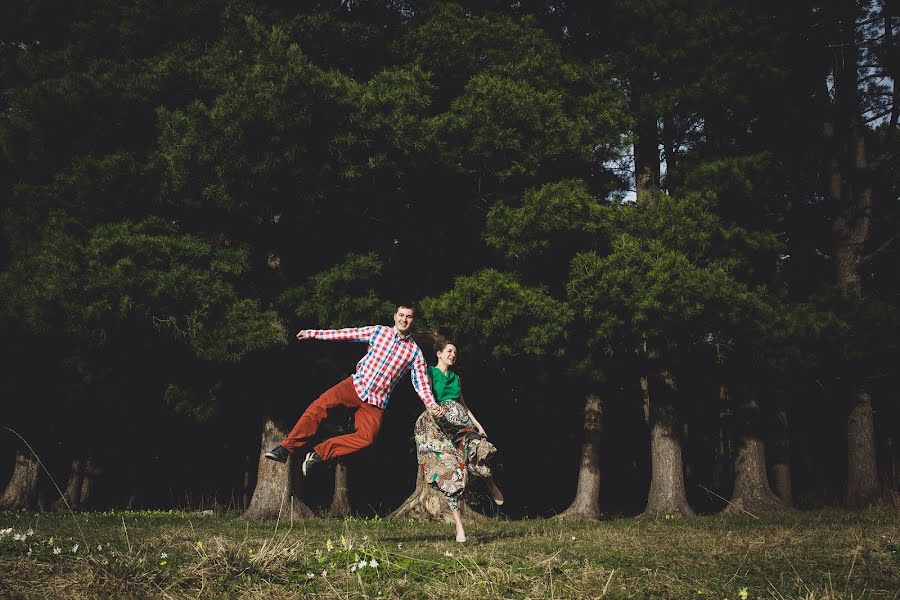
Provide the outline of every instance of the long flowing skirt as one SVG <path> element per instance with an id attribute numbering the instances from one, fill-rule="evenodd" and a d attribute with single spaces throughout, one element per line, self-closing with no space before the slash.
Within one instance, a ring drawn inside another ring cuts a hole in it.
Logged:
<path id="1" fill-rule="evenodd" d="M 415 438 L 418 461 L 423 469 L 426 482 L 443 493 L 447 498 L 452 509 L 456 509 L 471 476 L 487 478 L 491 476 L 491 470 L 488 464 L 497 448 L 475 429 L 465 407 L 456 401 L 449 401 L 443 405 L 446 409 L 445 416 L 436 419 L 427 410 L 418 417 L 415 426 Z"/>

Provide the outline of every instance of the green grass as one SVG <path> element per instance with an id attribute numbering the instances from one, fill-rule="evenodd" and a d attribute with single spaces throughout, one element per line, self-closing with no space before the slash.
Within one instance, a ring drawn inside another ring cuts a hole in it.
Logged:
<path id="1" fill-rule="evenodd" d="M 250 598 L 687 598 L 702 599 L 779 598 L 900 598 L 900 533 L 896 508 L 879 508 L 857 513 L 831 512 L 799 513 L 775 520 L 708 517 L 650 522 L 625 519 L 570 525 L 548 520 L 498 521 L 469 526 L 469 543 L 456 544 L 451 525 L 351 519 L 259 523 L 246 521 L 235 515 L 211 516 L 178 512 L 113 512 L 70 514 L 0 513 L 0 539 L 0 597 L 27 598 L 219 597 Z"/>

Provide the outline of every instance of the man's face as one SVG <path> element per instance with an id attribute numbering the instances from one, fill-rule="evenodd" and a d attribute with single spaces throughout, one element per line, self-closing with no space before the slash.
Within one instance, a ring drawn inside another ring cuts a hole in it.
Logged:
<path id="1" fill-rule="evenodd" d="M 394 315 L 395 327 L 398 332 L 404 335 L 408 333 L 412 325 L 414 318 L 414 309 L 403 307 L 399 307 Z"/>

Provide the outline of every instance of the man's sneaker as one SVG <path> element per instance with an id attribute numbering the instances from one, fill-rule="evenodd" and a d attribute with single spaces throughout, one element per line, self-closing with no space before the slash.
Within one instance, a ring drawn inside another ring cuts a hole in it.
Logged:
<path id="1" fill-rule="evenodd" d="M 320 456 L 314 451 L 310 451 L 306 456 L 302 464 L 302 471 L 304 476 L 308 476 L 312 467 L 323 462 Z"/>
<path id="2" fill-rule="evenodd" d="M 265 453 L 265 457 L 272 460 L 282 463 L 286 463 L 289 457 L 289 453 L 286 448 L 279 444 L 269 451 Z"/>

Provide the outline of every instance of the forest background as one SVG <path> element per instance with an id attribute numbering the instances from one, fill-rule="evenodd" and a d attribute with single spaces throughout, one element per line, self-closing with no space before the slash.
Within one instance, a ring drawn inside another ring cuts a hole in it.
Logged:
<path id="1" fill-rule="evenodd" d="M 52 509 L 57 499 L 48 471 L 74 508 L 226 508 L 265 518 L 278 514 L 288 493 L 296 510 L 386 516 L 417 488 L 412 424 L 423 407 L 405 381 L 394 395 L 377 445 L 309 481 L 260 458 L 313 398 L 351 371 L 363 348 L 354 344 L 291 341 L 295 330 L 390 322 L 395 302 L 416 301 L 418 328 L 436 328 L 456 340 L 467 399 L 501 453 L 496 478 L 506 492 L 508 516 L 677 515 L 735 510 L 761 514 L 828 505 L 861 506 L 897 494 L 900 203 L 898 199 L 898 7 L 894 2 L 843 0 L 808 2 L 682 0 L 394 2 L 107 1 L 55 2 L 5 2 L 0 27 L 0 353 L 0 507 Z"/>

